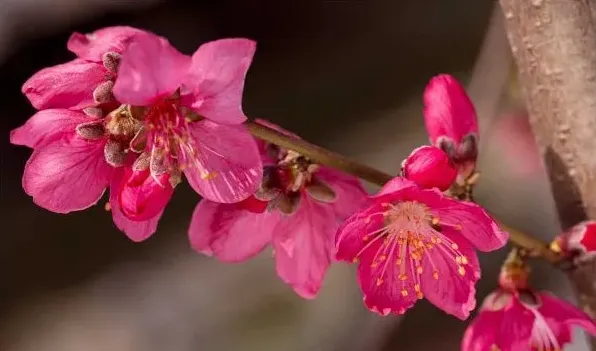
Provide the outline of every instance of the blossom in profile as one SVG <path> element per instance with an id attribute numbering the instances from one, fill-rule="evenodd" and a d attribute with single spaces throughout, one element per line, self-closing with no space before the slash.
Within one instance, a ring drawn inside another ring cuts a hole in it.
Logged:
<path id="1" fill-rule="evenodd" d="M 465 332 L 462 344 L 462 351 L 476 351 L 509 350 L 513 351 L 536 350 L 563 350 L 565 345 L 572 341 L 572 327 L 579 327 L 585 330 L 589 335 L 596 336 L 596 321 L 579 309 L 570 303 L 546 292 L 534 292 L 528 285 L 528 270 L 523 262 L 509 259 L 502 268 L 498 289 L 486 298 L 477 316 L 471 323 Z"/>
<path id="2" fill-rule="evenodd" d="M 461 178 L 466 179 L 474 172 L 478 153 L 478 125 L 476 111 L 464 88 L 452 75 L 442 74 L 432 78 L 424 91 L 424 119 L 431 144 L 445 151 L 458 167 Z"/>
<path id="3" fill-rule="evenodd" d="M 280 278 L 294 289 L 296 293 L 305 298 L 313 298 L 320 289 L 325 273 L 333 258 L 334 248 L 334 237 L 339 221 L 352 214 L 365 204 L 367 196 L 358 179 L 315 163 L 300 154 L 258 140 L 264 167 L 264 176 L 261 186 L 253 196 L 237 204 L 225 204 L 202 200 L 197 206 L 193 215 L 189 232 L 190 242 L 195 250 L 228 262 L 240 262 L 255 256 L 270 244 L 274 249 L 277 272 Z M 261 121 L 260 122 L 288 134 L 277 126 Z"/>
<path id="4" fill-rule="evenodd" d="M 562 254 L 567 257 L 571 258 L 577 262 L 582 262 L 596 255 L 596 221 L 588 220 L 579 223 L 562 233 L 556 236 L 555 240 L 551 244 L 551 249 Z"/>
<path id="5" fill-rule="evenodd" d="M 505 245 L 508 235 L 500 230 L 494 220 L 479 206 L 473 203 L 456 200 L 445 196 L 437 189 L 424 189 L 413 182 L 401 177 L 396 177 L 387 183 L 372 199 L 372 204 L 348 218 L 338 231 L 336 237 L 337 259 L 349 262 L 358 262 L 358 281 L 364 296 L 364 302 L 369 309 L 381 315 L 402 314 L 420 299 L 425 298 L 444 311 L 461 319 L 466 319 L 475 306 L 475 283 L 480 277 L 480 268 L 475 251 L 493 251 Z"/>

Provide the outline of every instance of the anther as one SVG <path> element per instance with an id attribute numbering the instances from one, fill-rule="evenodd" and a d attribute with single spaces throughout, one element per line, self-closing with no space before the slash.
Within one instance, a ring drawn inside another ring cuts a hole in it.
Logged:
<path id="1" fill-rule="evenodd" d="M 113 73 L 117 73 L 118 67 L 120 63 L 121 56 L 119 53 L 113 52 L 107 52 L 103 55 L 102 60 L 103 64 L 106 69 Z"/>
<path id="2" fill-rule="evenodd" d="M 422 299 L 424 298 L 424 294 L 423 293 L 419 291 L 419 292 L 416 293 L 418 299 Z"/>
<path id="3" fill-rule="evenodd" d="M 404 290 L 401 290 L 401 293 L 403 297 L 407 297 L 408 295 L 408 291 L 406 289 L 402 289 Z"/>
<path id="4" fill-rule="evenodd" d="M 114 167 L 118 167 L 123 165 L 125 160 L 126 155 L 124 151 L 124 148 L 121 143 L 114 140 L 108 140 L 104 147 L 104 156 L 107 163 Z"/>
<path id="5" fill-rule="evenodd" d="M 453 243 L 452 242 L 451 247 L 453 250 L 458 250 L 459 246 L 455 243 Z"/>
<path id="6" fill-rule="evenodd" d="M 112 91 L 114 84 L 114 82 L 110 81 L 106 81 L 97 86 L 93 92 L 93 97 L 95 102 L 99 104 L 109 102 L 114 100 L 114 97 Z"/>
<path id="7" fill-rule="evenodd" d="M 383 281 L 383 279 L 381 278 L 377 278 L 376 281 L 376 285 L 378 286 L 382 285 Z"/>
<path id="8" fill-rule="evenodd" d="M 467 265 L 469 263 L 467 257 L 465 256 L 461 256 L 461 260 L 463 265 Z"/>
<path id="9" fill-rule="evenodd" d="M 420 274 L 424 273 L 423 272 L 423 270 L 422 266 L 419 266 L 417 269 L 417 273 Z"/>
<path id="10" fill-rule="evenodd" d="M 87 107 L 82 110 L 87 116 L 94 118 L 98 118 L 98 119 L 103 117 L 103 112 L 101 108 L 95 107 Z"/>
<path id="11" fill-rule="evenodd" d="M 458 273 L 462 276 L 464 276 L 466 273 L 465 268 L 461 266 L 459 266 L 458 269 Z"/>
<path id="12" fill-rule="evenodd" d="M 435 280 L 438 280 L 439 279 L 439 275 L 438 271 L 434 271 L 432 275 Z"/>
<path id="13" fill-rule="evenodd" d="M 84 139 L 93 140 L 102 138 L 105 134 L 105 129 L 102 121 L 92 122 L 84 123 L 77 125 L 75 129 L 77 134 Z"/>
<path id="14" fill-rule="evenodd" d="M 111 211 L 111 206 L 110 202 L 106 202 L 104 206 L 104 209 L 107 211 Z"/>

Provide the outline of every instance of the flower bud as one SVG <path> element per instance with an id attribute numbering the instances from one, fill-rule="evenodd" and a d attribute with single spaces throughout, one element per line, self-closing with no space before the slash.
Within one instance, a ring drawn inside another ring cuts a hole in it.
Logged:
<path id="1" fill-rule="evenodd" d="M 551 249 L 562 253 L 567 256 L 575 256 L 580 259 L 588 255 L 591 256 L 596 254 L 596 221 L 584 221 L 574 226 L 565 232 L 557 236 L 551 245 Z"/>
<path id="2" fill-rule="evenodd" d="M 148 169 L 142 170 L 136 170 L 126 167 L 119 191 L 119 200 L 121 209 L 125 216 L 134 221 L 144 221 L 152 218 L 159 214 L 165 207 L 173 193 L 173 187 L 169 179 L 171 175 L 167 172 L 157 176 L 153 177 Z"/>
<path id="3" fill-rule="evenodd" d="M 450 75 L 442 74 L 432 78 L 426 88 L 424 94 L 424 117 L 431 144 L 445 151 L 458 168 L 460 176 L 466 178 L 473 173 L 478 153 L 478 126 L 476 113 L 473 105 L 464 89 L 456 79 Z"/>
<path id="4" fill-rule="evenodd" d="M 457 174 L 457 170 L 447 154 L 437 147 L 431 146 L 423 146 L 414 150 L 403 163 L 403 176 L 424 188 L 431 188 L 435 187 L 442 191 L 447 190 L 455 180 Z"/>

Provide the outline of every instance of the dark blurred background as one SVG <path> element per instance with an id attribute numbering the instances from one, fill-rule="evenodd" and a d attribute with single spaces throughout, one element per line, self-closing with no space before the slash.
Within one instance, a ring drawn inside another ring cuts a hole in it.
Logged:
<path id="1" fill-rule="evenodd" d="M 160 223 L 158 233 L 142 244 L 133 244 L 113 226 L 110 215 L 101 206 L 68 215 L 55 215 L 35 206 L 21 188 L 20 178 L 30 150 L 8 144 L 8 132 L 26 121 L 34 111 L 20 92 L 21 84 L 38 69 L 72 59 L 64 44 L 72 31 L 89 32 L 108 25 L 124 24 L 148 29 L 166 37 L 183 52 L 190 54 L 203 42 L 224 37 L 245 36 L 258 41 L 258 50 L 246 82 L 244 108 L 248 116 L 269 119 L 315 142 L 393 174 L 411 149 L 427 142 L 421 115 L 421 93 L 430 76 L 443 72 L 452 73 L 468 83 L 495 5 L 491 0 L 344 0 L 314 1 L 234 0 L 184 1 L 135 0 L 0 0 L 0 118 L 2 130 L 1 177 L 2 222 L 0 242 L 0 351 L 59 351 L 324 350 L 457 350 L 465 324 L 421 302 L 403 318 L 375 316 L 363 307 L 352 267 L 340 263 L 331 269 L 319 297 L 313 301 L 302 300 L 276 278 L 269 252 L 245 264 L 223 264 L 191 252 L 185 232 L 198 196 L 187 186 L 181 184 Z M 483 173 L 477 199 L 505 222 L 548 240 L 556 233 L 557 224 L 548 187 L 514 83 L 509 85 L 497 96 L 498 108 L 480 117 L 483 130 L 480 168 Z M 564 278 L 538 264 L 534 278 L 536 287 L 553 289 L 562 297 L 572 298 Z M 492 289 L 504 251 L 482 256 L 484 277 L 477 292 L 480 300 Z M 482 89 L 471 94 L 476 102 L 492 92 Z M 490 86 L 494 73 L 475 80 Z M 588 350 L 581 338 L 571 350 Z M 497 73 L 497 77 L 510 76 L 507 69 Z"/>

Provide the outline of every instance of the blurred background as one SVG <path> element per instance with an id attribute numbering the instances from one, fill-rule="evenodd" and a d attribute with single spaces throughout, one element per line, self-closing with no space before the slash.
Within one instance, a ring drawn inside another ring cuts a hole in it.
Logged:
<path id="1" fill-rule="evenodd" d="M 441 71 L 454 74 L 467 84 L 479 111 L 482 130 L 480 170 L 483 174 L 476 199 L 509 225 L 547 239 L 554 237 L 558 226 L 548 186 L 510 68 L 511 61 L 504 34 L 497 27 L 490 45 L 482 45 L 493 14 L 493 0 L 331 0 L 327 1 L 225 0 L 0 0 L 0 94 L 2 235 L 0 241 L 0 351 L 182 351 L 319 350 L 323 351 L 428 350 L 457 350 L 466 323 L 446 315 L 422 301 L 403 318 L 375 316 L 363 307 L 353 267 L 340 263 L 331 268 L 318 299 L 305 302 L 276 278 L 270 252 L 244 264 L 224 264 L 194 253 L 187 243 L 186 230 L 198 196 L 184 184 L 180 186 L 162 219 L 157 234 L 143 244 L 134 244 L 113 226 L 110 215 L 101 206 L 68 215 L 56 215 L 35 206 L 21 188 L 21 173 L 31 150 L 8 144 L 8 132 L 26 121 L 34 111 L 20 92 L 21 84 L 38 69 L 72 59 L 64 44 L 72 31 L 89 32 L 106 25 L 130 25 L 148 29 L 166 37 L 183 52 L 191 53 L 203 42 L 225 37 L 241 36 L 258 40 L 258 50 L 246 82 L 244 108 L 248 116 L 270 119 L 312 141 L 394 174 L 411 149 L 427 142 L 421 112 L 421 94 L 428 79 Z M 563 298 L 574 299 L 563 276 L 543 264 L 535 266 L 534 286 L 551 290 Z M 481 257 L 484 268 L 478 294 L 479 301 L 494 288 L 498 267 L 505 254 L 504 250 Z M 569 350 L 588 350 L 582 334 Z M 484 63 L 474 66 L 481 51 Z"/>

